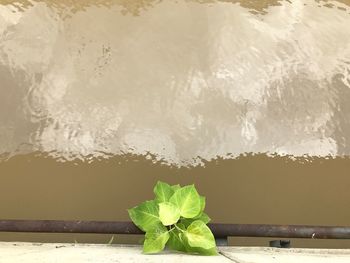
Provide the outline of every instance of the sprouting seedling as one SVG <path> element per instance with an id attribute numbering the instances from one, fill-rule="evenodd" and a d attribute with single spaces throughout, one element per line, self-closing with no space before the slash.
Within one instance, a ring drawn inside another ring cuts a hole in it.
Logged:
<path id="1" fill-rule="evenodd" d="M 204 211 L 205 207 L 205 197 L 199 195 L 194 185 L 190 185 L 182 187 L 179 185 L 170 186 L 169 184 L 159 181 L 154 188 L 155 199 L 141 203 L 140 205 L 128 210 L 130 218 L 142 231 L 146 232 L 143 250 L 146 253 L 157 253 L 163 250 L 166 246 L 172 250 L 205 255 L 217 255 L 217 250 L 214 236 L 206 224 L 211 220 Z"/>

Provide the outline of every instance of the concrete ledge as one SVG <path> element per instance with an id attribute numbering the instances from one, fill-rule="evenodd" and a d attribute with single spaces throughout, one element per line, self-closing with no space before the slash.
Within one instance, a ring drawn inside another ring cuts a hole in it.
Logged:
<path id="1" fill-rule="evenodd" d="M 256 262 L 263 263 L 267 262 L 290 263 L 300 262 L 307 263 L 350 263 L 350 250 L 306 249 L 287 249 L 265 248 L 225 247 L 219 247 L 220 255 L 212 257 L 189 255 L 167 252 L 157 255 L 143 255 L 141 247 L 137 246 L 110 245 L 66 244 L 16 243 L 0 243 L 0 263 L 16 263 L 20 262 L 37 263 L 52 263 L 56 262 L 63 263 L 78 263 L 87 262 L 100 263 L 121 262 L 125 263 L 132 262 L 156 262 L 173 263 L 171 262 L 194 263 L 198 262 L 202 263 L 217 262 L 255 263 Z"/>
<path id="2" fill-rule="evenodd" d="M 295 262 L 304 263 L 350 263 L 350 249 L 290 249 L 267 248 L 255 247 L 250 248 L 248 247 L 221 247 L 220 250 L 221 254 L 233 260 L 233 262 L 256 263 L 254 262 L 265 263 L 272 263 L 270 262 L 279 263 L 297 263 Z"/>

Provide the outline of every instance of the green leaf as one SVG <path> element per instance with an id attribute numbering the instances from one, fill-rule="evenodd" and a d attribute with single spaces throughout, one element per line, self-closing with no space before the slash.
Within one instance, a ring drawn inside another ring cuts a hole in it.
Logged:
<path id="1" fill-rule="evenodd" d="M 201 205 L 200 214 L 195 217 L 190 219 L 186 218 L 181 219 L 181 223 L 182 223 L 187 227 L 193 222 L 197 220 L 201 220 L 202 221 L 206 224 L 208 224 L 211 220 L 208 215 L 204 212 L 203 212 L 205 208 L 205 203 L 206 201 L 204 196 L 200 196 L 200 201 Z"/>
<path id="2" fill-rule="evenodd" d="M 200 220 L 206 224 L 208 224 L 211 220 L 211 219 L 205 212 L 201 212 L 203 213 L 196 218 L 199 220 Z"/>
<path id="3" fill-rule="evenodd" d="M 171 186 L 171 187 L 174 191 L 174 192 L 181 188 L 182 187 L 178 184 L 176 185 Z"/>
<path id="4" fill-rule="evenodd" d="M 208 249 L 206 249 L 198 247 L 191 247 L 188 242 L 188 240 L 184 234 L 182 233 L 180 233 L 180 238 L 182 243 L 185 248 L 185 251 L 188 253 L 198 254 L 202 255 L 211 256 L 218 255 L 217 248 L 215 247 Z"/>
<path id="5" fill-rule="evenodd" d="M 181 188 L 176 191 L 170 199 L 170 202 L 179 207 L 180 211 L 180 215 L 185 218 L 192 218 L 196 216 L 200 213 L 201 205 L 200 197 L 194 186 L 195 185 L 189 185 Z"/>
<path id="6" fill-rule="evenodd" d="M 197 247 L 205 249 L 210 249 L 216 247 L 215 239 L 211 231 L 206 225 L 205 223 L 199 220 L 195 221 L 189 226 L 184 234 L 188 240 L 188 244 L 192 247 Z"/>
<path id="7" fill-rule="evenodd" d="M 167 244 L 169 248 L 170 249 L 185 252 L 187 251 L 186 248 L 187 245 L 185 243 L 186 241 L 182 238 L 183 236 L 183 232 L 187 231 L 186 230 L 186 227 L 181 223 L 177 223 L 174 227 L 174 228 L 169 231 L 170 236 L 169 240 Z"/>
<path id="8" fill-rule="evenodd" d="M 143 250 L 144 253 L 157 253 L 163 250 L 166 244 L 169 239 L 169 234 L 166 227 L 159 225 L 157 227 L 152 230 L 147 232 L 145 236 L 145 240 Z"/>
<path id="9" fill-rule="evenodd" d="M 204 212 L 201 213 L 201 214 L 192 219 L 190 219 L 184 218 L 179 221 L 183 224 L 184 224 L 185 227 L 187 227 L 195 221 L 197 220 L 201 220 L 203 223 L 208 224 L 211 220 L 208 215 Z"/>
<path id="10" fill-rule="evenodd" d="M 200 213 L 204 211 L 206 203 L 206 198 L 204 196 L 200 196 Z"/>
<path id="11" fill-rule="evenodd" d="M 174 230 L 169 231 L 169 235 L 170 235 L 167 245 L 169 249 L 178 251 L 187 252 L 184 242 L 181 237 L 181 233 L 183 233 L 177 229 L 172 229 Z"/>
<path id="12" fill-rule="evenodd" d="M 145 232 L 152 230 L 156 226 L 161 224 L 159 217 L 159 209 L 158 204 L 156 201 L 152 200 L 153 201 L 147 201 L 141 204 L 140 205 L 128 210 L 129 215 L 132 220 L 139 228 Z"/>
<path id="13" fill-rule="evenodd" d="M 177 223 L 180 218 L 180 211 L 178 207 L 172 203 L 168 202 L 164 202 L 159 204 L 159 218 L 163 225 L 168 226 Z"/>
<path id="14" fill-rule="evenodd" d="M 159 180 L 154 188 L 154 192 L 156 197 L 157 202 L 168 202 L 170 198 L 174 193 L 176 191 L 168 184 L 160 181 Z"/>
<path id="15" fill-rule="evenodd" d="M 182 232 L 186 231 L 186 226 L 185 225 L 181 223 L 177 223 L 176 226 L 182 230 Z"/>
<path id="16" fill-rule="evenodd" d="M 191 219 L 183 218 L 179 221 L 186 227 L 187 227 L 192 223 L 197 220 L 195 219 Z"/>
<path id="17" fill-rule="evenodd" d="M 212 256 L 218 255 L 217 248 L 215 247 L 210 249 L 206 249 L 195 247 L 188 247 L 187 250 L 187 252 L 192 253 L 196 253 L 201 255 Z"/>

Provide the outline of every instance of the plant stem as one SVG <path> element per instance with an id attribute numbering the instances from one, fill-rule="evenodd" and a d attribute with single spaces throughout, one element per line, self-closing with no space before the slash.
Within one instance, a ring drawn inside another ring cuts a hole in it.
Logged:
<path id="1" fill-rule="evenodd" d="M 174 223 L 175 228 L 182 232 L 182 233 L 186 232 L 180 228 L 175 224 Z"/>

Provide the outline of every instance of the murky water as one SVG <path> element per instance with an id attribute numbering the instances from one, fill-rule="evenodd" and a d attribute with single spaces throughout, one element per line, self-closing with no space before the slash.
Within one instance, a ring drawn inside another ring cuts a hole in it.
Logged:
<path id="1" fill-rule="evenodd" d="M 350 165 L 350 7 L 350 1 L 322 1 L 306 0 L 284 1 L 126 1 L 122 0 L 50 1 L 0 1 L 0 218 L 128 220 L 125 209 L 151 196 L 152 185 L 159 179 L 173 182 L 196 183 L 208 199 L 208 208 L 215 222 L 350 225 L 350 180 L 348 176 Z M 1 239 L 22 237 L 1 234 Z"/>

